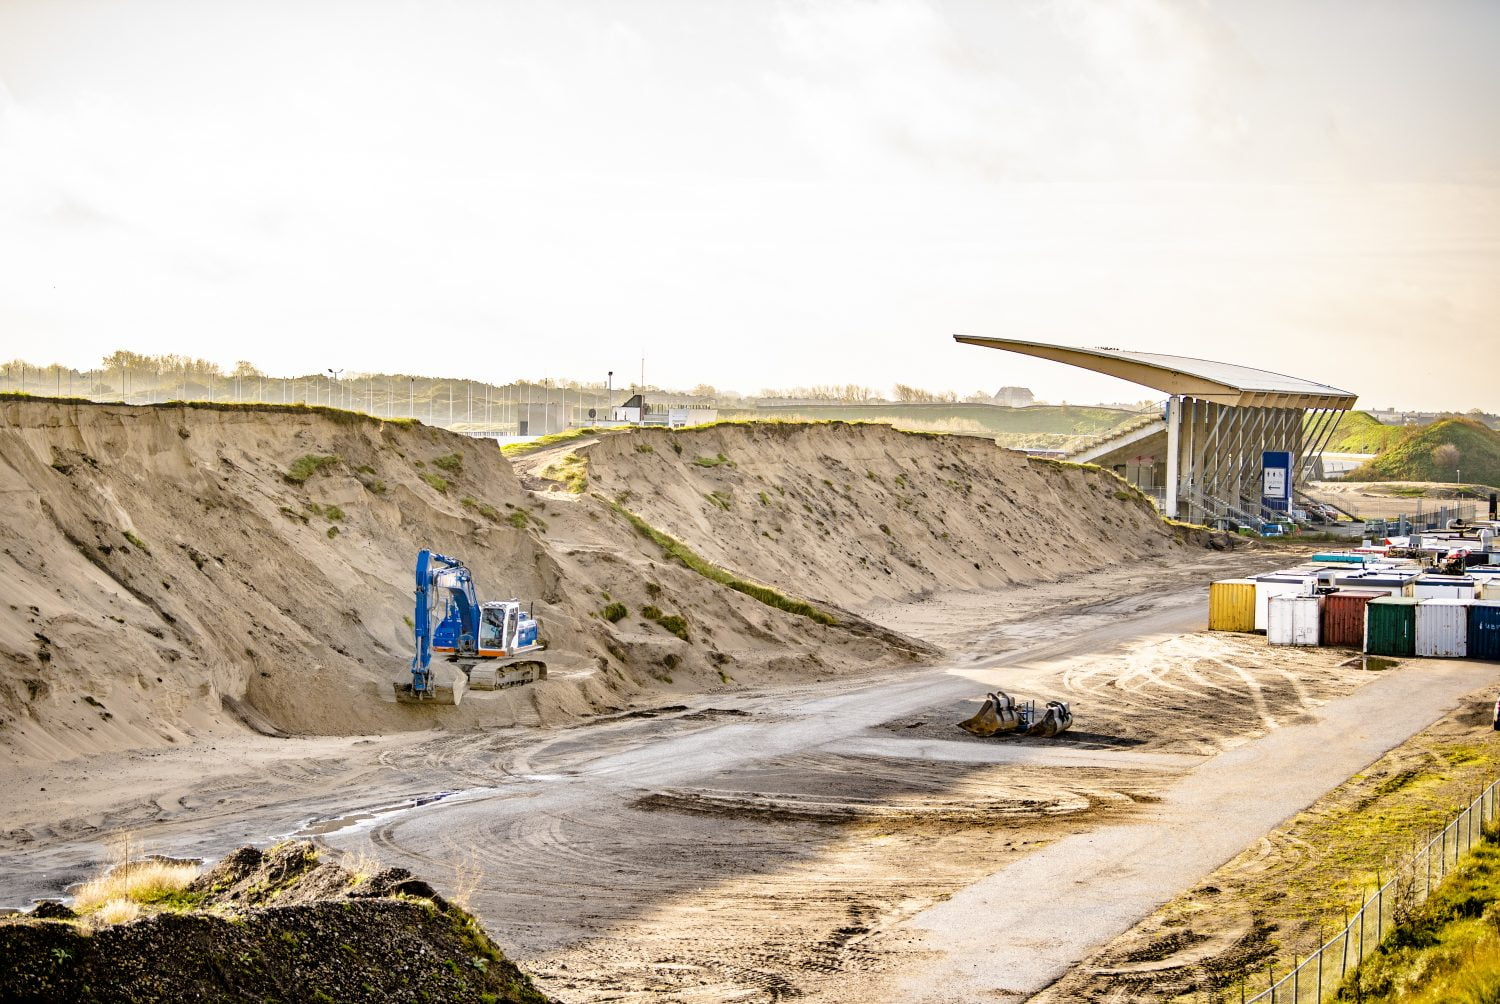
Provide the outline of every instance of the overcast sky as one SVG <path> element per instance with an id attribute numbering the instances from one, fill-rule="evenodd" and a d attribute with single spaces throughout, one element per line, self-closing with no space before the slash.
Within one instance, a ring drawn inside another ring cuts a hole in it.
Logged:
<path id="1" fill-rule="evenodd" d="M 0 2 L 0 357 L 91 366 L 113 348 L 252 361 L 271 372 L 395 370 L 496 380 L 635 374 L 644 351 L 648 382 L 741 389 L 844 382 L 971 390 L 1023 383 L 1050 400 L 1140 399 L 1152 393 L 1048 363 L 951 343 L 952 332 L 1201 355 L 1289 372 L 1356 391 L 1365 407 L 1500 407 L 1500 3 L 1390 0 L 1198 2 L 1156 0 L 525 2 Z"/>

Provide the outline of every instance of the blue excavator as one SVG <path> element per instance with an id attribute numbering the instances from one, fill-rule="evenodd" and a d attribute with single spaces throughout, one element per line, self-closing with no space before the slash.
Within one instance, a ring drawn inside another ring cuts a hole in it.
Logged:
<path id="1" fill-rule="evenodd" d="M 415 570 L 416 586 L 414 620 L 415 653 L 411 665 L 411 683 L 394 683 L 398 702 L 456 706 L 468 690 L 492 690 L 528 684 L 547 677 L 545 662 L 530 657 L 546 648 L 539 639 L 539 624 L 519 600 L 479 602 L 471 571 L 458 559 L 424 549 L 418 553 Z M 444 656 L 448 667 L 433 668 L 434 655 Z"/>

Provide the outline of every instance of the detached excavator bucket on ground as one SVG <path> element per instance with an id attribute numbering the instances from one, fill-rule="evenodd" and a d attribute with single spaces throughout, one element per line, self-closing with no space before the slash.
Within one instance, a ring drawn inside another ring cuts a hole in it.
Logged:
<path id="1" fill-rule="evenodd" d="M 444 666 L 430 670 L 425 685 L 419 683 L 415 674 L 412 682 L 393 684 L 397 702 L 431 706 L 457 706 L 469 688 L 468 676 L 460 668 Z"/>
<path id="2" fill-rule="evenodd" d="M 958 724 L 958 727 L 976 736 L 989 737 L 997 734 L 1015 731 L 1020 725 L 1020 716 L 1013 698 L 1003 692 L 989 693 L 979 712 L 972 717 Z"/>
<path id="3" fill-rule="evenodd" d="M 1067 730 L 1074 723 L 1068 703 L 1051 700 L 1046 706 L 1044 713 L 1026 729 L 1025 735 L 1031 737 L 1052 738 Z"/>

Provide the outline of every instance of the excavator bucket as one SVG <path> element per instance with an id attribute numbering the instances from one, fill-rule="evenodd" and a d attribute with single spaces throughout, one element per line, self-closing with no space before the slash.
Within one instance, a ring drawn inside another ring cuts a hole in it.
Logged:
<path id="1" fill-rule="evenodd" d="M 1049 701 L 1042 716 L 1026 731 L 1025 735 L 1033 737 L 1052 738 L 1067 730 L 1074 723 L 1068 703 L 1057 701 Z"/>
<path id="2" fill-rule="evenodd" d="M 1003 692 L 989 693 L 982 707 L 976 715 L 958 724 L 958 727 L 976 736 L 987 737 L 1016 730 L 1021 722 L 1013 698 Z"/>
<path id="3" fill-rule="evenodd" d="M 469 687 L 468 676 L 461 669 L 445 667 L 434 667 L 431 673 L 431 683 L 427 689 L 419 692 L 411 682 L 393 684 L 397 702 L 433 706 L 451 706 L 458 705 Z"/>

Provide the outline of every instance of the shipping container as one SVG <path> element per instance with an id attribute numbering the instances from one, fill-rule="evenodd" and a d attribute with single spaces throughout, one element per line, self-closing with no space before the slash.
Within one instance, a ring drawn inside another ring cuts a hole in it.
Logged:
<path id="1" fill-rule="evenodd" d="M 1230 579 L 1211 583 L 1209 593 L 1209 629 L 1217 631 L 1250 632 L 1255 631 L 1256 585 L 1253 579 Z"/>
<path id="2" fill-rule="evenodd" d="M 1267 640 L 1272 645 L 1316 646 L 1319 642 L 1321 611 L 1324 599 L 1323 595 L 1276 595 L 1269 598 Z"/>
<path id="3" fill-rule="evenodd" d="M 1266 631 L 1268 626 L 1268 604 L 1271 597 L 1281 595 L 1312 595 L 1318 583 L 1318 575 L 1310 573 L 1292 573 L 1280 572 L 1255 577 L 1255 610 L 1254 631 Z"/>
<path id="4" fill-rule="evenodd" d="M 1415 616 L 1415 652 L 1418 657 L 1463 658 L 1467 651 L 1468 616 L 1467 610 L 1472 600 L 1437 598 L 1423 600 L 1417 608 Z"/>
<path id="5" fill-rule="evenodd" d="M 1472 600 L 1475 595 L 1475 581 L 1467 576 L 1425 575 L 1415 581 L 1412 595 L 1419 599 L 1445 599 Z"/>
<path id="6" fill-rule="evenodd" d="M 1468 658 L 1500 661 L 1500 601 L 1479 600 L 1470 605 L 1469 610 L 1467 646 Z"/>
<path id="7" fill-rule="evenodd" d="M 1374 590 L 1340 590 L 1326 596 L 1323 607 L 1320 642 L 1323 646 L 1358 648 L 1363 648 L 1366 606 L 1371 600 L 1389 594 Z"/>
<path id="8" fill-rule="evenodd" d="M 1486 601 L 1500 601 L 1500 582 L 1485 582 L 1480 585 L 1479 590 L 1478 599 Z"/>
<path id="9" fill-rule="evenodd" d="M 1398 657 L 1410 657 L 1415 655 L 1415 610 L 1421 601 L 1411 597 L 1385 596 L 1371 600 L 1366 606 L 1365 651 L 1370 654 Z"/>

